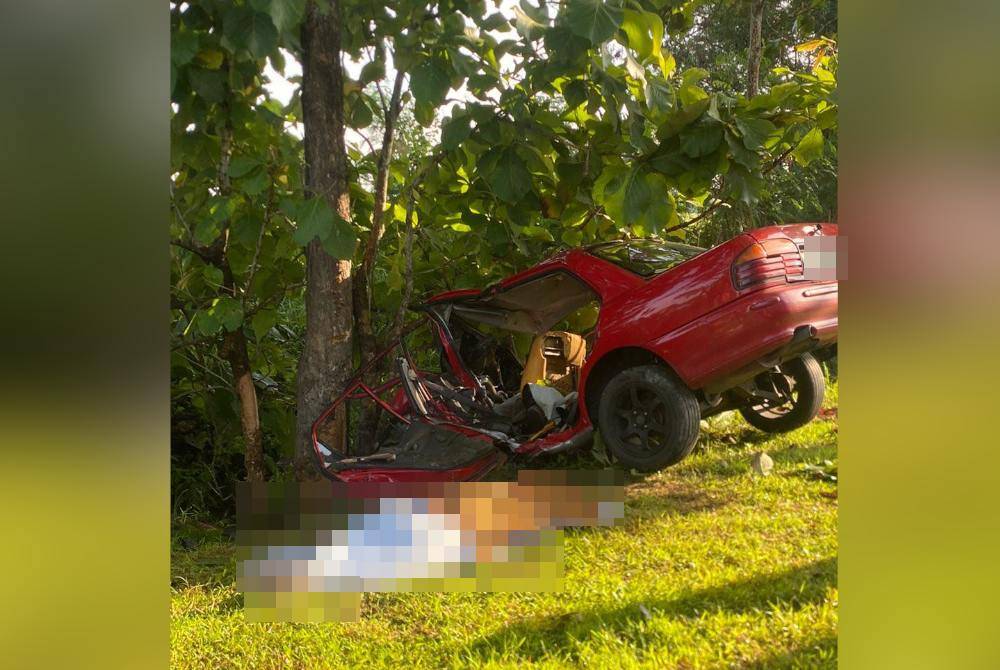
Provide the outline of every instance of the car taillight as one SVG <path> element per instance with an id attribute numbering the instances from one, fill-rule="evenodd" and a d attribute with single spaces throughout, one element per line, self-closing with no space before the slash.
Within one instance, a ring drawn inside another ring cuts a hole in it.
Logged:
<path id="1" fill-rule="evenodd" d="M 755 243 L 748 247 L 734 260 L 732 268 L 732 277 L 735 288 L 740 291 L 752 288 L 760 288 L 764 286 L 803 279 L 803 262 L 798 247 L 791 239 L 783 238 L 766 240 L 762 243 Z"/>

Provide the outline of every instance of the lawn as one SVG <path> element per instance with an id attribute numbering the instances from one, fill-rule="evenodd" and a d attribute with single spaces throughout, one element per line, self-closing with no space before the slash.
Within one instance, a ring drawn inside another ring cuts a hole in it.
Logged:
<path id="1" fill-rule="evenodd" d="M 836 667 L 837 607 L 837 386 L 830 386 L 822 417 L 795 432 L 771 437 L 752 429 L 737 415 L 727 413 L 706 421 L 693 456 L 667 471 L 627 480 L 625 522 L 616 527 L 568 530 L 565 538 L 566 591 L 557 593 L 366 594 L 360 622 L 319 624 L 252 624 L 245 621 L 235 583 L 234 548 L 222 531 L 194 522 L 176 523 L 173 541 L 171 627 L 173 668 L 504 667 L 698 668 L 707 667 Z M 766 478 L 752 473 L 751 454 L 763 450 L 774 459 L 774 471 Z"/>

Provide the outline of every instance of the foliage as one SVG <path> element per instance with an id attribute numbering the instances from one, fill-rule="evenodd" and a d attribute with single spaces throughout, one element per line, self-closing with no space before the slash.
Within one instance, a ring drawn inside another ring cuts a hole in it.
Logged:
<path id="1" fill-rule="evenodd" d="M 836 481 L 811 474 L 816 467 L 837 459 L 837 423 L 819 420 L 787 435 L 769 436 L 749 430 L 739 417 L 729 414 L 712 418 L 692 456 L 672 469 L 628 483 L 624 526 L 568 530 L 565 541 L 566 590 L 556 593 L 394 593 L 365 595 L 361 621 L 355 624 L 246 624 L 235 582 L 235 551 L 223 533 L 189 521 L 175 526 L 172 567 L 171 638 L 173 667 L 396 667 L 403 657 L 412 668 L 473 667 L 835 667 L 838 618 Z M 749 463 L 752 453 L 764 449 L 776 461 L 773 473 L 767 478 L 754 477 Z"/>
<path id="2" fill-rule="evenodd" d="M 307 0 L 198 0 L 172 6 L 172 259 L 174 454 L 180 472 L 206 466 L 224 483 L 239 475 L 230 456 L 241 446 L 230 372 L 216 350 L 224 332 L 245 333 L 255 375 L 271 475 L 281 474 L 281 461 L 292 454 L 295 364 L 302 336 L 303 244 L 318 237 L 333 257 L 359 259 L 372 221 L 375 179 L 389 88 L 397 70 L 406 73 L 397 143 L 389 164 L 385 234 L 376 250 L 372 284 L 375 327 L 385 334 L 402 298 L 407 272 L 407 211 L 412 209 L 414 297 L 448 288 L 482 285 L 536 262 L 559 247 L 630 235 L 684 235 L 695 220 L 693 239 L 714 241 L 756 222 L 826 217 L 832 211 L 836 121 L 836 47 L 826 30 L 833 3 L 793 0 L 765 16 L 765 62 L 772 66 L 759 95 L 747 100 L 738 84 L 745 43 L 743 23 L 724 13 L 743 11 L 733 0 L 568 0 L 558 3 L 521 0 L 511 17 L 481 0 L 401 1 L 392 4 L 342 1 L 343 54 L 359 66 L 346 81 L 343 101 L 350 143 L 352 217 L 343 221 L 320 200 L 304 198 L 299 94 L 282 106 L 265 86 L 265 64 L 283 73 L 288 59 L 300 56 L 299 28 Z M 223 264 L 207 262 L 198 249 L 224 251 Z"/>

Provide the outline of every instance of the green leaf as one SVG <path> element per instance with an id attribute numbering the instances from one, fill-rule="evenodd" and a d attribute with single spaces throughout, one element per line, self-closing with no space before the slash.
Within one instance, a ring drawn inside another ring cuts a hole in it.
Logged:
<path id="1" fill-rule="evenodd" d="M 498 198 L 509 203 L 516 203 L 532 189 L 531 176 L 524 162 L 512 148 L 507 148 L 501 154 L 489 177 L 490 186 Z"/>
<path id="2" fill-rule="evenodd" d="M 545 33 L 543 40 L 550 62 L 566 65 L 564 64 L 576 63 L 584 58 L 590 46 L 589 41 L 584 37 L 577 35 L 567 27 L 557 25 L 548 29 Z"/>
<path id="3" fill-rule="evenodd" d="M 353 258 L 357 243 L 357 236 L 349 223 L 339 216 L 335 216 L 333 223 L 326 238 L 322 240 L 322 248 L 332 257 L 339 260 L 347 260 Z"/>
<path id="4" fill-rule="evenodd" d="M 708 101 L 708 93 L 703 89 L 695 84 L 682 84 L 678 91 L 678 96 L 684 106 L 692 106 L 703 101 Z"/>
<path id="5" fill-rule="evenodd" d="M 362 93 L 358 91 L 353 91 L 345 97 L 345 122 L 347 126 L 356 129 L 366 128 L 371 124 L 374 118 L 373 111 L 366 96 Z"/>
<path id="6" fill-rule="evenodd" d="M 188 68 L 187 73 L 189 82 L 196 93 L 210 103 L 216 103 L 220 102 L 224 99 L 226 91 L 226 85 L 224 76 L 220 71 L 214 70 L 207 70 L 199 68 Z"/>
<path id="7" fill-rule="evenodd" d="M 346 221 L 331 209 L 324 198 L 311 198 L 294 207 L 298 224 L 293 237 L 294 241 L 304 247 L 319 238 L 322 248 L 334 259 L 349 259 L 353 257 L 357 241 L 353 227 Z M 283 208 L 288 206 L 288 203 L 283 203 Z"/>
<path id="8" fill-rule="evenodd" d="M 674 67 L 672 56 L 668 59 L 663 55 L 662 46 L 664 28 L 662 20 L 657 14 L 648 11 L 624 10 L 624 17 L 622 28 L 627 37 L 629 46 L 637 52 L 641 59 L 655 58 L 660 65 L 663 76 L 669 77 Z"/>
<path id="9" fill-rule="evenodd" d="M 324 198 L 311 198 L 301 203 L 296 209 L 295 214 L 297 225 L 293 238 L 300 246 L 306 246 L 315 238 L 324 239 L 329 235 L 333 226 L 334 214 Z"/>
<path id="10" fill-rule="evenodd" d="M 224 278 L 222 270 L 213 265 L 206 265 L 204 268 L 202 273 L 206 281 L 213 286 L 221 286 Z"/>
<path id="11" fill-rule="evenodd" d="M 197 312 L 194 318 L 198 329 L 201 334 L 205 336 L 209 336 L 217 334 L 221 327 L 221 323 L 217 317 L 209 311 L 202 310 Z"/>
<path id="12" fill-rule="evenodd" d="M 668 112 L 674 106 L 674 96 L 673 91 L 668 83 L 664 80 L 658 77 L 648 75 L 644 89 L 644 94 L 647 107 L 651 110 L 662 113 Z"/>
<path id="13" fill-rule="evenodd" d="M 649 33 L 649 27 L 643 11 L 638 11 L 627 9 L 623 13 L 623 18 L 622 29 L 626 34 L 629 46 L 636 51 L 641 58 L 646 58 L 652 55 L 653 51 L 652 39 Z"/>
<path id="14" fill-rule="evenodd" d="M 545 11 L 533 6 L 526 0 L 521 0 L 519 6 L 515 6 L 513 10 L 515 17 L 515 27 L 517 31 L 525 40 L 532 41 L 536 40 L 542 37 L 547 27 L 548 17 Z"/>
<path id="15" fill-rule="evenodd" d="M 421 126 L 428 127 L 433 123 L 436 115 L 437 106 L 431 103 L 424 101 L 416 101 L 414 105 L 414 118 Z"/>
<path id="16" fill-rule="evenodd" d="M 508 18 L 503 14 L 498 12 L 490 15 L 484 19 L 480 25 L 481 29 L 489 31 L 496 30 L 506 31 L 509 27 L 510 24 Z"/>
<path id="17" fill-rule="evenodd" d="M 682 73 L 682 85 L 691 85 L 696 84 L 710 76 L 709 72 L 703 68 L 694 67 L 686 70 Z"/>
<path id="18" fill-rule="evenodd" d="M 686 155 L 697 158 L 714 152 L 719 146 L 723 139 L 723 127 L 716 123 L 706 123 L 702 122 L 694 125 L 682 131 L 680 135 L 681 149 Z"/>
<path id="19" fill-rule="evenodd" d="M 581 230 L 577 229 L 567 229 L 562 232 L 561 239 L 563 243 L 570 247 L 576 247 L 581 245 L 583 240 L 583 234 Z"/>
<path id="20" fill-rule="evenodd" d="M 747 149 L 743 141 L 730 132 L 726 132 L 725 138 L 730 150 L 733 160 L 738 163 L 749 169 L 753 169 L 759 166 L 760 161 L 758 155 L 753 151 Z"/>
<path id="21" fill-rule="evenodd" d="M 564 98 L 567 104 L 567 108 L 571 110 L 576 108 L 587 99 L 588 89 L 586 82 L 582 80 L 577 79 L 569 82 L 563 85 L 562 92 Z"/>
<path id="22" fill-rule="evenodd" d="M 226 39 L 236 48 L 248 50 L 254 58 L 261 58 L 267 55 L 277 47 L 278 33 L 270 17 L 266 14 L 239 7 L 233 7 L 226 13 L 223 23 L 223 33 Z"/>
<path id="23" fill-rule="evenodd" d="M 411 89 L 417 103 L 434 107 L 440 106 L 444 101 L 450 86 L 450 76 L 448 70 L 437 59 L 427 59 L 418 65 L 411 76 Z"/>
<path id="24" fill-rule="evenodd" d="M 260 165 L 260 161 L 253 157 L 247 156 L 237 156 L 230 161 L 228 173 L 231 178 L 240 178 L 248 174 L 253 170 Z"/>
<path id="25" fill-rule="evenodd" d="M 823 153 L 824 143 L 823 132 L 817 128 L 813 128 L 805 135 L 793 151 L 792 154 L 795 160 L 802 166 L 806 166 L 812 161 L 821 157 Z"/>
<path id="26" fill-rule="evenodd" d="M 248 176 L 240 180 L 240 190 L 244 193 L 251 196 L 256 196 L 264 192 L 270 184 L 270 176 L 267 171 L 263 169 L 259 169 L 252 173 Z"/>
<path id="27" fill-rule="evenodd" d="M 541 226 L 534 225 L 523 226 L 520 233 L 527 237 L 528 237 L 549 242 L 554 242 L 554 238 L 549 230 Z"/>
<path id="28" fill-rule="evenodd" d="M 197 53 L 199 48 L 199 38 L 197 33 L 191 32 L 182 32 L 172 31 L 171 38 L 171 62 L 177 66 L 181 66 L 185 65 L 191 61 Z"/>
<path id="29" fill-rule="evenodd" d="M 742 135 L 743 142 L 747 149 L 754 151 L 762 147 L 767 139 L 776 129 L 773 123 L 765 119 L 756 119 L 758 118 L 747 119 L 736 117 L 735 122 Z"/>
<path id="30" fill-rule="evenodd" d="M 306 4 L 306 0 L 270 0 L 270 5 L 268 12 L 278 30 L 283 32 L 296 30 L 299 26 L 304 17 Z"/>
<path id="31" fill-rule="evenodd" d="M 747 204 L 753 204 L 757 199 L 759 193 L 763 186 L 763 180 L 758 172 L 749 170 L 739 165 L 734 165 L 729 172 L 726 178 L 727 189 L 730 197 L 741 201 Z"/>
<path id="32" fill-rule="evenodd" d="M 237 330 L 242 324 L 244 315 L 242 305 L 236 300 L 229 296 L 224 296 L 216 299 L 210 311 L 213 317 L 224 326 L 226 330 L 231 332 Z"/>
<path id="33" fill-rule="evenodd" d="M 639 221 L 645 214 L 651 203 L 652 195 L 652 190 L 644 175 L 633 169 L 626 181 L 624 187 L 623 211 L 624 219 L 622 223 L 630 225 Z"/>
<path id="34" fill-rule="evenodd" d="M 441 144 L 444 149 L 451 151 L 457 149 L 471 134 L 470 118 L 463 115 L 451 118 L 444 122 L 441 129 Z"/>
<path id="35" fill-rule="evenodd" d="M 252 317 L 251 324 L 252 329 L 258 341 L 264 338 L 270 330 L 277 322 L 278 315 L 275 310 L 260 310 Z"/>
<path id="36" fill-rule="evenodd" d="M 385 76 L 385 64 L 380 60 L 374 60 L 364 65 L 360 74 L 360 82 L 362 86 L 371 82 L 382 80 Z"/>
<path id="37" fill-rule="evenodd" d="M 621 6 L 614 1 L 610 2 L 605 2 L 601 0 L 569 0 L 568 5 L 563 15 L 566 24 L 574 34 L 586 38 L 594 45 L 598 45 L 610 39 L 622 24 L 624 16 Z"/>
<path id="38" fill-rule="evenodd" d="M 221 222 L 213 218 L 208 217 L 204 217 L 197 223 L 193 232 L 194 239 L 200 246 L 209 246 L 214 242 L 221 232 Z"/>

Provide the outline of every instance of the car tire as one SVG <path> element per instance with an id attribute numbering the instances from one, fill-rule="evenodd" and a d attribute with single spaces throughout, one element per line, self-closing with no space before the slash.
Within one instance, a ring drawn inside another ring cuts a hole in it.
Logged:
<path id="1" fill-rule="evenodd" d="M 602 438 L 612 454 L 623 466 L 642 471 L 654 471 L 676 464 L 690 453 L 698 437 L 700 417 L 699 403 L 690 389 L 669 370 L 660 365 L 645 365 L 625 369 L 612 378 L 601 393 L 598 410 L 598 425 Z"/>
<path id="2" fill-rule="evenodd" d="M 825 381 L 821 365 L 811 354 L 804 354 L 779 366 L 780 373 L 793 381 L 794 397 L 789 407 L 774 408 L 758 405 L 745 406 L 739 410 L 748 423 L 762 431 L 772 433 L 787 432 L 808 424 L 818 413 L 824 399 Z M 764 375 L 772 375 L 777 373 L 769 372 Z"/>

